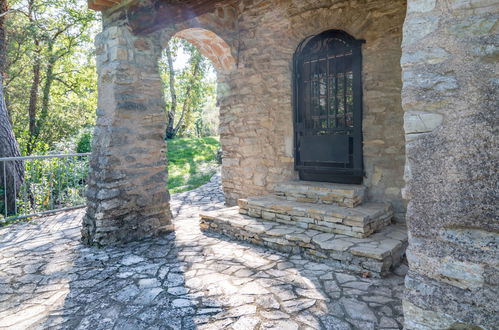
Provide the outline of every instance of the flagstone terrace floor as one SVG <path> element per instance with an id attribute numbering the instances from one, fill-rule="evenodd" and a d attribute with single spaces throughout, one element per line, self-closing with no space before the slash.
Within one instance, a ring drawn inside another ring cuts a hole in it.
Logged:
<path id="1" fill-rule="evenodd" d="M 0 229 L 0 329 L 270 329 L 401 329 L 403 323 L 401 301 L 403 290 L 403 277 L 396 274 L 384 279 L 366 278 L 306 260 L 299 256 L 290 256 L 267 249 L 232 240 L 217 234 L 206 235 L 199 231 L 199 212 L 224 207 L 219 176 L 215 176 L 209 183 L 195 190 L 172 196 L 172 209 L 175 216 L 176 232 L 165 236 L 133 243 L 121 247 L 97 248 L 84 246 L 80 241 L 80 222 L 85 210 L 63 213 Z"/>

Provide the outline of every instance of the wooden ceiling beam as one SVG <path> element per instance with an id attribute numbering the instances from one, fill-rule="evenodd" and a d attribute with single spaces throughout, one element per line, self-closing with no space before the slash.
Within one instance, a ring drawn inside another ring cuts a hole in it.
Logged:
<path id="1" fill-rule="evenodd" d="M 151 33 L 169 25 L 179 23 L 213 11 L 218 7 L 216 6 L 231 4 L 236 2 L 236 0 L 189 0 L 179 1 L 155 0 L 148 6 L 144 6 L 138 5 L 130 9 L 128 13 L 129 23 L 132 29 L 136 33 Z"/>
<path id="2" fill-rule="evenodd" d="M 174 24 L 191 19 L 209 12 L 213 12 L 218 6 L 232 4 L 240 0 L 159 0 L 141 1 L 119 0 L 88 0 L 88 7 L 93 10 L 102 11 L 113 8 L 126 7 L 128 20 L 130 26 L 135 33 L 148 33 L 153 32 L 169 25 Z"/>

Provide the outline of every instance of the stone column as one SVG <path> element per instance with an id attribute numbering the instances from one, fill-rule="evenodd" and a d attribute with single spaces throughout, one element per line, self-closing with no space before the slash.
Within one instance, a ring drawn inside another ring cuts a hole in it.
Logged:
<path id="1" fill-rule="evenodd" d="M 410 268 L 406 281 L 406 292 L 403 305 L 406 329 L 493 329 L 499 324 L 499 304 L 498 297 L 499 267 L 497 201 L 498 138 L 497 131 L 497 61 L 499 57 L 497 27 L 499 6 L 495 0 L 409 0 L 403 35 L 403 91 L 402 98 L 405 115 L 405 127 L 407 160 L 405 177 L 406 181 L 405 197 L 409 200 L 407 216 L 410 238 L 407 254 Z"/>
<path id="2" fill-rule="evenodd" d="M 136 240 L 173 230 L 169 205 L 169 196 L 166 186 L 166 146 L 164 138 L 166 123 L 164 99 L 157 61 L 161 53 L 158 35 L 134 36 L 125 25 L 105 26 L 103 32 L 97 36 L 96 45 L 99 94 L 96 125 L 87 196 L 87 212 L 83 222 L 82 236 L 85 243 L 93 245 L 107 245 Z"/>

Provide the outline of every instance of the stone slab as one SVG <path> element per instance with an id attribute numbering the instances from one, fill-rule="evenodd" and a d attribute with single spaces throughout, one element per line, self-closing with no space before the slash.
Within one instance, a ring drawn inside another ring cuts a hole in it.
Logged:
<path id="1" fill-rule="evenodd" d="M 343 207 L 338 205 L 316 204 L 302 202 L 283 200 L 272 195 L 256 197 L 237 200 L 240 208 L 239 213 L 271 221 L 298 226 L 307 229 L 312 229 L 324 232 L 342 234 L 360 238 L 367 237 L 373 233 L 387 226 L 391 223 L 393 216 L 393 212 L 390 203 L 376 203 L 370 202 L 354 208 Z"/>
<path id="2" fill-rule="evenodd" d="M 364 200 L 367 187 L 360 185 L 340 184 L 323 182 L 301 181 L 290 181 L 288 182 L 280 183 L 275 186 L 275 195 L 280 198 L 292 201 L 313 203 L 326 204 L 335 204 L 346 207 L 354 207 L 361 204 Z"/>
<path id="3" fill-rule="evenodd" d="M 407 230 L 404 224 L 393 224 L 367 238 L 356 238 L 345 235 L 333 233 L 328 233 L 302 228 L 298 226 L 281 224 L 277 222 L 247 216 L 239 213 L 238 207 L 230 207 L 218 211 L 202 213 L 200 217 L 200 229 L 220 233 L 236 239 L 247 241 L 258 245 L 270 247 L 279 251 L 302 255 L 313 260 L 336 265 L 340 268 L 362 272 L 368 272 L 376 276 L 383 276 L 388 274 L 390 270 L 400 264 L 407 244 Z"/>

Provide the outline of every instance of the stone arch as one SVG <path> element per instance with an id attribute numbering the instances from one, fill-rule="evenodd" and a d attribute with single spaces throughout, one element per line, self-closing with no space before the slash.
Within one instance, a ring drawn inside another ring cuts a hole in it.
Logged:
<path id="1" fill-rule="evenodd" d="M 230 32 L 226 33 L 215 26 L 208 24 L 202 24 L 196 21 L 175 26 L 175 29 L 165 29 L 160 32 L 160 44 L 164 48 L 169 40 L 173 37 L 177 37 L 189 42 L 197 48 L 202 55 L 209 59 L 216 71 L 216 81 L 217 85 L 216 92 L 217 105 L 219 109 L 219 120 L 220 146 L 223 153 L 222 170 L 222 179 L 226 201 L 227 204 L 234 205 L 237 198 L 230 198 L 231 187 L 235 186 L 232 182 L 237 175 L 233 175 L 228 167 L 234 166 L 234 160 L 237 156 L 237 143 L 234 142 L 235 136 L 235 131 L 240 131 L 240 129 L 233 129 L 234 110 L 232 106 L 233 99 L 239 88 L 234 82 L 239 74 L 235 53 L 237 48 L 233 42 L 228 43 L 226 40 L 234 40 Z"/>
<path id="2" fill-rule="evenodd" d="M 374 101 L 368 121 L 372 129 L 382 121 L 402 123 L 402 114 L 405 110 L 405 127 L 399 126 L 397 133 L 380 127 L 363 141 L 371 155 L 383 155 L 384 164 L 372 164 L 374 186 L 382 187 L 387 194 L 399 196 L 401 181 L 391 184 L 383 181 L 394 162 L 404 164 L 400 151 L 405 147 L 407 162 L 405 196 L 409 201 L 407 218 L 410 230 L 409 257 L 410 272 L 407 279 L 404 307 L 406 328 L 447 328 L 459 325 L 471 328 L 473 323 L 491 329 L 496 322 L 496 312 L 491 303 L 497 266 L 492 257 L 497 236 L 497 220 L 495 215 L 497 183 L 494 154 L 488 151 L 497 141 L 493 131 L 494 114 L 492 100 L 495 62 L 488 46 L 494 42 L 494 21 L 498 6 L 488 1 L 457 1 L 453 2 L 417 0 L 385 0 L 367 6 L 351 1 L 333 2 L 330 7 L 312 4 L 289 5 L 292 1 L 267 2 L 246 1 L 239 7 L 245 16 L 235 24 L 231 9 L 217 15 L 231 23 L 220 27 L 220 36 L 237 26 L 242 32 L 237 38 L 224 38 L 237 40 L 238 73 L 228 78 L 232 94 L 224 110 L 228 122 L 224 139 L 231 149 L 224 161 L 224 170 L 232 177 L 223 184 L 230 199 L 256 194 L 291 176 L 293 169 L 293 155 L 286 153 L 292 143 L 291 121 L 290 60 L 295 47 L 306 36 L 336 27 L 367 41 L 364 66 L 375 74 L 365 76 L 365 104 Z M 163 102 L 156 62 L 160 52 L 158 35 L 134 36 L 124 21 L 129 15 L 118 15 L 112 10 L 104 13 L 104 30 L 95 41 L 99 78 L 99 106 L 88 191 L 88 208 L 82 231 L 84 241 L 90 244 L 104 245 L 133 240 L 173 230 L 165 186 Z M 209 30 L 188 28 L 177 33 L 200 48 L 210 45 L 203 53 L 219 64 L 220 69 L 232 68 L 230 57 L 217 57 L 213 35 L 203 39 L 196 32 Z M 374 138 L 375 133 L 400 143 L 388 148 L 383 140 Z M 202 24 L 218 22 L 215 16 L 187 24 Z M 398 108 L 391 117 L 381 118 L 386 108 Z M 380 92 L 380 82 L 396 81 Z M 264 10 L 276 12 L 264 15 L 256 15 Z M 393 65 L 401 58 L 402 68 Z M 389 104 L 388 95 L 397 101 Z M 375 38 L 381 32 L 385 38 Z M 398 174 L 403 168 L 397 164 Z"/>
<path id="3" fill-rule="evenodd" d="M 201 28 L 188 28 L 177 32 L 173 36 L 184 39 L 197 47 L 200 52 L 211 61 L 218 72 L 226 73 L 232 71 L 236 65 L 236 61 L 232 54 L 230 46 L 220 37 L 215 33 L 209 30 Z"/>

